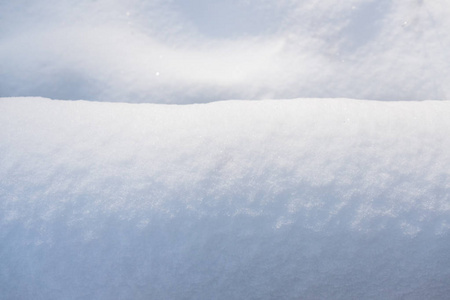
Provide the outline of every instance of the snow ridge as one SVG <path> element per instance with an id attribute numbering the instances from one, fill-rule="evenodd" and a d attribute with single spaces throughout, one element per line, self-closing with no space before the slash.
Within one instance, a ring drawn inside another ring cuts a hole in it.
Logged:
<path id="1" fill-rule="evenodd" d="M 173 105 L 108 103 L 51 100 L 42 98 L 2 98 L 0 105 L 0 293 L 4 299 L 284 299 L 443 299 L 449 294 L 450 268 L 450 137 L 446 129 L 450 127 L 450 101 L 396 102 L 361 101 L 346 99 L 306 99 L 271 101 L 232 101 L 180 106 Z"/>

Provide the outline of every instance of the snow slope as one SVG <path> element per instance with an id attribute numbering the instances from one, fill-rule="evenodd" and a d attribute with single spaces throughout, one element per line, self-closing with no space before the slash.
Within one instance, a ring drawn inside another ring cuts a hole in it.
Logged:
<path id="1" fill-rule="evenodd" d="M 41 98 L 2 98 L 0 104 L 0 292 L 1 299 L 446 299 L 450 293 L 450 129 L 450 101 L 379 102 L 342 99 L 307 99 L 268 101 L 231 101 L 181 106 L 150 104 L 119 104 L 77 101 L 58 101 Z"/>
<path id="2" fill-rule="evenodd" d="M 450 56 L 450 6 L 447 0 L 350 0 L 337 4 L 335 0 L 192 0 L 188 1 L 180 0 L 2 0 L 0 4 L 0 97 L 25 96 L 39 96 L 57 99 L 82 99 L 102 101 L 177 103 L 209 102 L 224 99 L 268 99 L 310 97 L 402 100 L 450 99 Z"/>

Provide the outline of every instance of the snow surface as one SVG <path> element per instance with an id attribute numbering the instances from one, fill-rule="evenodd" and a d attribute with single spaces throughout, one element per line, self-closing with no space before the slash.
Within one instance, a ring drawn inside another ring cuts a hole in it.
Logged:
<path id="1" fill-rule="evenodd" d="M 314 97 L 334 98 L 338 97 L 385 100 L 409 100 L 450 99 L 450 6 L 448 0 L 348 0 L 338 4 L 333 0 L 189 0 L 1 0 L 0 5 L 0 97 L 25 96 L 41 96 L 56 99 L 82 99 L 104 101 L 178 103 L 209 102 L 222 99 L 252 99 Z"/>
<path id="2" fill-rule="evenodd" d="M 414 299 L 449 299 L 450 289 L 450 101 L 450 6 L 447 0 L 350 0 L 338 4 L 331 0 L 58 0 L 0 0 L 0 183 L 0 299 Z M 296 100 L 235 101 L 214 102 L 225 99 L 288 99 Z M 153 104 L 101 103 L 106 102 L 149 102 Z M 91 101 L 66 101 L 24 96 Z M 190 104 L 181 106 L 155 103 Z"/>
<path id="3" fill-rule="evenodd" d="M 307 99 L 268 101 L 230 101 L 180 106 L 175 105 L 106 103 L 79 101 L 58 101 L 41 98 L 2 98 L 0 104 L 0 299 L 448 299 L 450 291 L 450 101 L 394 102 L 362 101 L 343 99 Z"/>

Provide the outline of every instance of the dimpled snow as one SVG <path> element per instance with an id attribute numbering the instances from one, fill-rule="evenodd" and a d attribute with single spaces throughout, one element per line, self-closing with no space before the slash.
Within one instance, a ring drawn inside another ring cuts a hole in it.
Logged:
<path id="1" fill-rule="evenodd" d="M 231 101 L 181 106 L 150 104 L 99 103 L 83 101 L 58 101 L 41 98 L 2 98 L 0 105 L 0 294 L 3 299 L 445 299 L 450 293 L 450 119 L 450 101 L 385 102 L 338 99 L 306 99 L 267 101 Z"/>

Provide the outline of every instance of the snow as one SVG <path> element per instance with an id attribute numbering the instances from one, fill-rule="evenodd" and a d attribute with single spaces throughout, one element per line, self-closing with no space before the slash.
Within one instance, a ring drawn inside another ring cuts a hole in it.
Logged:
<path id="1" fill-rule="evenodd" d="M 15 0 L 0 2 L 0 97 L 25 96 L 41 96 L 56 99 L 82 99 L 103 101 L 177 103 L 208 102 L 227 99 L 271 99 L 309 97 L 374 99 L 379 100 L 421 100 L 450 98 L 450 66 L 449 62 L 450 34 L 450 5 L 444 0 L 415 0 L 401 1 L 379 0 L 350 0 L 338 5 L 332 0 L 313 1 L 271 0 L 235 0 L 221 1 L 193 0 L 188 2 L 181 0 L 63 0 Z"/>
<path id="2" fill-rule="evenodd" d="M 445 0 L 350 0 L 338 4 L 331 0 L 188 0 L 26 0 L 0 1 L 0 299 L 424 299 L 447 299 L 450 294 L 450 89 L 450 7 Z"/>
<path id="3" fill-rule="evenodd" d="M 225 101 L 206 104 L 176 105 L 112 103 L 50 100 L 43 98 L 2 98 L 0 104 L 0 293 L 4 299 L 398 299 L 445 299 L 450 293 L 450 141 L 450 101 L 367 101 L 343 99 L 311 99 L 248 101 Z"/>

